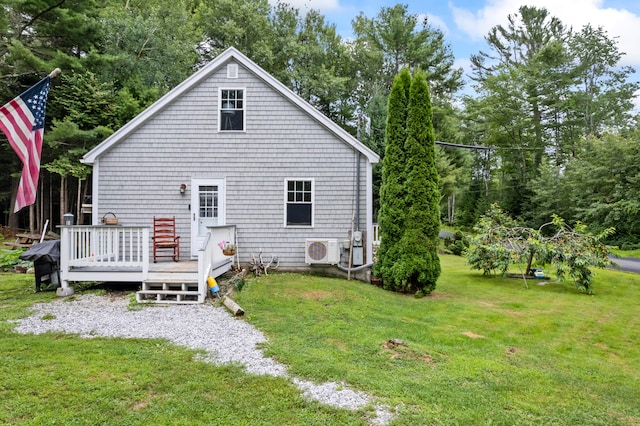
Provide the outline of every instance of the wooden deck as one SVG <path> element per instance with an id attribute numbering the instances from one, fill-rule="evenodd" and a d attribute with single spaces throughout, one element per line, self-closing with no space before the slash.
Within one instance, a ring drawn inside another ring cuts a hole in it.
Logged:
<path id="1" fill-rule="evenodd" d="M 149 228 L 135 227 L 103 226 L 63 226 L 61 237 L 61 259 L 60 266 L 62 291 L 58 294 L 65 295 L 73 294 L 73 289 L 69 290 L 70 282 L 79 281 L 123 282 L 141 282 L 142 288 L 138 293 L 139 301 L 154 301 L 160 303 L 203 303 L 208 293 L 207 280 L 209 276 L 216 278 L 231 269 L 233 258 L 224 255 L 214 242 L 218 240 L 215 236 L 217 232 L 227 232 L 227 228 L 236 228 L 231 225 L 223 227 L 211 227 L 205 243 L 198 253 L 198 260 L 186 260 L 180 261 L 166 260 L 153 263 L 149 255 Z"/>
<path id="2" fill-rule="evenodd" d="M 198 264 L 197 260 L 191 260 L 175 262 L 170 260 L 169 261 L 165 261 L 154 263 L 149 263 L 149 272 L 169 272 L 173 273 L 182 272 L 192 272 L 196 273 L 198 270 Z"/>
<path id="3" fill-rule="evenodd" d="M 150 263 L 148 275 L 146 281 L 151 282 L 179 282 L 198 283 L 198 262 L 194 260 L 195 261 L 180 261 L 178 262 L 170 261 L 154 263 Z"/>

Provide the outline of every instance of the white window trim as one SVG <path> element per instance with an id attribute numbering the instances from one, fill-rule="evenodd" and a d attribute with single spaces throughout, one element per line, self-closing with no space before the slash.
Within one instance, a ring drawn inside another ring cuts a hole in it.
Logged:
<path id="1" fill-rule="evenodd" d="M 245 87 L 229 86 L 231 87 L 218 87 L 218 99 L 217 112 L 218 128 L 218 132 L 225 133 L 241 133 L 246 132 L 247 103 L 247 91 Z M 243 90 L 243 130 L 222 130 L 221 110 L 222 108 L 222 90 Z"/>
<path id="2" fill-rule="evenodd" d="M 285 228 L 315 228 L 315 178 L 285 178 L 283 186 L 284 191 L 283 198 L 283 224 Z M 288 181 L 311 181 L 311 225 L 288 225 L 287 222 L 288 189 Z"/>

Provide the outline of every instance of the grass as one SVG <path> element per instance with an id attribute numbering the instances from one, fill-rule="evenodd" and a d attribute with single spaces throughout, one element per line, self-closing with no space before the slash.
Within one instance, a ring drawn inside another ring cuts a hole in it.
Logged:
<path id="1" fill-rule="evenodd" d="M 640 249 L 630 250 L 623 250 L 616 248 L 611 248 L 611 253 L 617 257 L 631 257 L 640 258 Z"/>
<path id="2" fill-rule="evenodd" d="M 0 274 L 0 404 L 0 424 L 23 425 L 91 425 L 95 424 L 132 425 L 208 425 L 221 424 L 290 425 L 365 424 L 362 413 L 340 410 L 304 400 L 298 389 L 282 378 L 247 375 L 238 366 L 219 367 L 196 360 L 197 351 L 181 348 L 161 340 L 96 338 L 84 339 L 67 335 L 50 333 L 38 336 L 13 333 L 11 320 L 28 315 L 28 307 L 35 302 L 47 302 L 55 298 L 55 292 L 34 293 L 33 275 Z M 212 325 L 212 332 L 220 332 Z"/>
<path id="3" fill-rule="evenodd" d="M 372 286 L 339 280 L 282 274 L 250 282 L 236 299 L 247 313 L 247 320 L 265 332 L 271 338 L 265 352 L 290 367 L 292 374 L 324 381 L 344 381 L 401 408 L 396 424 L 528 424 L 585 425 L 640 424 L 640 321 L 637 304 L 640 299 L 640 276 L 611 271 L 597 271 L 594 297 L 578 292 L 572 283 L 547 283 L 529 281 L 530 290 L 524 289 L 522 280 L 486 277 L 469 271 L 460 257 L 442 256 L 443 274 L 433 295 L 422 299 L 388 293 Z M 408 345 L 393 347 L 384 343 L 391 339 L 401 339 Z"/>
<path id="4" fill-rule="evenodd" d="M 235 299 L 246 311 L 244 319 L 267 333 L 266 354 L 289 366 L 290 374 L 319 383 L 326 381 L 345 382 L 349 387 L 367 392 L 399 410 L 393 425 L 515 424 L 594 425 L 640 425 L 640 317 L 638 311 L 640 276 L 610 270 L 597 271 L 593 297 L 581 293 L 570 283 L 529 281 L 529 291 L 519 279 L 484 277 L 468 268 L 461 257 L 442 256 L 443 274 L 433 295 L 420 299 L 391 293 L 360 282 L 295 274 L 276 274 L 249 280 Z M 15 334 L 8 320 L 27 315 L 30 304 L 55 298 L 54 293 L 33 293 L 33 276 L 0 274 L 0 417 L 0 424 L 272 424 L 366 424 L 365 414 L 332 408 L 302 399 L 298 390 L 282 378 L 250 376 L 237 367 L 219 367 L 196 361 L 196 353 L 159 340 L 85 339 L 59 334 L 36 336 Z M 389 339 L 401 339 L 407 346 L 388 344 Z"/>

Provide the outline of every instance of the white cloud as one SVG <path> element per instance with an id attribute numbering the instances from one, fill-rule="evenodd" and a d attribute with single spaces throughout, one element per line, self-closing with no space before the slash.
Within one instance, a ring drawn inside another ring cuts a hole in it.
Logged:
<path id="1" fill-rule="evenodd" d="M 428 24 L 435 28 L 439 29 L 445 34 L 449 33 L 449 29 L 444 20 L 438 16 L 430 14 L 419 14 L 418 17 L 420 23 L 425 16 L 426 16 Z"/>
<path id="2" fill-rule="evenodd" d="M 578 5 L 574 2 L 562 0 L 528 0 L 526 5 L 547 9 L 551 15 L 560 19 L 563 24 L 576 30 L 580 30 L 583 26 L 589 23 L 594 27 L 603 27 L 607 32 L 609 37 L 617 39 L 619 51 L 626 53 L 621 60 L 621 65 L 630 65 L 640 69 L 640 45 L 637 41 L 637 33 L 640 28 L 640 16 L 626 10 L 603 7 L 603 0 L 581 0 Z M 455 0 L 451 0 L 449 6 L 453 14 L 456 26 L 474 41 L 481 41 L 493 26 L 507 24 L 507 15 L 516 13 L 522 4 L 522 0 L 487 0 L 486 5 L 481 9 L 474 11 L 455 6 Z"/>

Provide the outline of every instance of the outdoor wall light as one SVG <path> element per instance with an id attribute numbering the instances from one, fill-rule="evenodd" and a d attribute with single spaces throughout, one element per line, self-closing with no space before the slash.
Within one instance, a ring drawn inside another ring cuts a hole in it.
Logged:
<path id="1" fill-rule="evenodd" d="M 186 190 L 186 184 L 182 183 L 180 186 L 180 193 L 184 195 Z"/>

